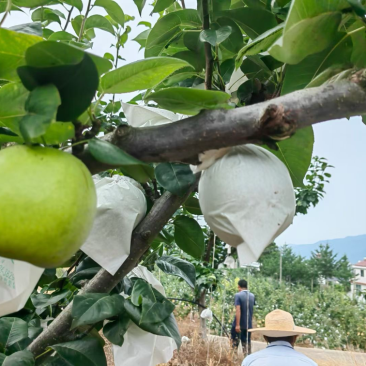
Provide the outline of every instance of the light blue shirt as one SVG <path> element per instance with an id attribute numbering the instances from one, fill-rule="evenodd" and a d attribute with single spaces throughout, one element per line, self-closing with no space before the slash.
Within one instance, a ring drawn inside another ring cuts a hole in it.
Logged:
<path id="1" fill-rule="evenodd" d="M 244 359 L 242 366 L 318 366 L 315 362 L 301 353 L 294 350 L 290 343 L 283 341 L 276 341 L 268 345 L 266 349 L 254 353 Z"/>

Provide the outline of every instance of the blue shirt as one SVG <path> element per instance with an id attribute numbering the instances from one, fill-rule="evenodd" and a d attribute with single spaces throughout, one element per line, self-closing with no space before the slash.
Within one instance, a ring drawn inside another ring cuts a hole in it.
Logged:
<path id="1" fill-rule="evenodd" d="M 235 306 L 239 305 L 241 310 L 240 323 L 240 327 L 243 329 L 251 329 L 252 327 L 253 307 L 255 303 L 255 299 L 254 295 L 247 290 L 244 290 L 236 294 L 234 300 Z M 248 293 L 249 295 L 249 327 L 247 324 L 247 317 Z M 235 316 L 233 324 L 235 325 L 236 323 L 236 318 Z"/>
<path id="2" fill-rule="evenodd" d="M 283 341 L 276 341 L 268 345 L 266 349 L 254 353 L 244 359 L 242 366 L 318 366 L 315 362 L 301 353 L 294 350 L 290 343 Z"/>

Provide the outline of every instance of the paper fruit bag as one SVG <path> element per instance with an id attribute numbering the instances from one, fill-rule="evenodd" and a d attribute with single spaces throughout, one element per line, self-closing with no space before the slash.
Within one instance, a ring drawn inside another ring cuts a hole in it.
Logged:
<path id="1" fill-rule="evenodd" d="M 31 264 L 26 262 L 0 257 L 0 317 L 16 312 L 22 309 L 40 278 L 44 270 Z"/>

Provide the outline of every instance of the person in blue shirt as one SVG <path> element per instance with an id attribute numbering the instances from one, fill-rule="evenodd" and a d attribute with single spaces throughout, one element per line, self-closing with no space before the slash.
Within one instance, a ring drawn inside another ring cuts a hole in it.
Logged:
<path id="1" fill-rule="evenodd" d="M 234 300 L 235 308 L 235 316 L 234 320 L 232 324 L 231 332 L 232 346 L 234 350 L 237 350 L 240 339 L 241 341 L 244 355 L 251 353 L 251 342 L 250 333 L 248 333 L 248 329 L 252 327 L 253 307 L 255 303 L 255 296 L 247 290 L 247 281 L 243 279 L 238 281 L 238 292 L 235 296 Z"/>
<path id="2" fill-rule="evenodd" d="M 265 327 L 261 328 L 249 329 L 251 333 L 255 332 L 263 335 L 268 344 L 267 348 L 261 351 L 255 353 L 245 358 L 241 366 L 318 366 L 315 362 L 301 353 L 294 350 L 294 345 L 299 335 L 315 333 L 316 330 L 295 326 L 292 315 L 290 313 L 277 309 L 266 315 L 265 322 Z"/>

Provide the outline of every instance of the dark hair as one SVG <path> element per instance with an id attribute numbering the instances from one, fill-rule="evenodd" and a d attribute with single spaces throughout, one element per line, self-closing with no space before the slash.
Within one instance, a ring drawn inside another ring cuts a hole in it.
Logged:
<path id="1" fill-rule="evenodd" d="M 266 341 L 269 343 L 275 342 L 278 341 L 285 341 L 289 343 L 291 343 L 295 340 L 293 338 L 296 336 L 291 336 L 275 337 L 271 337 L 265 336 Z"/>
<path id="2" fill-rule="evenodd" d="M 242 279 L 238 281 L 238 286 L 241 288 L 247 288 L 247 281 L 243 279 Z"/>

